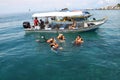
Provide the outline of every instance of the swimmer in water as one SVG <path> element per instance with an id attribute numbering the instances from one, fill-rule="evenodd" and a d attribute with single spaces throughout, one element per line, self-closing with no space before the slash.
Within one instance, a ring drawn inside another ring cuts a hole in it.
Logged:
<path id="1" fill-rule="evenodd" d="M 80 35 L 78 35 L 75 40 L 74 43 L 75 45 L 79 45 L 83 43 L 84 42 Z"/>
<path id="2" fill-rule="evenodd" d="M 47 43 L 53 43 L 57 41 L 53 38 L 51 38 L 47 40 Z"/>
<path id="3" fill-rule="evenodd" d="M 49 46 L 55 50 L 57 50 L 59 46 L 56 42 L 54 42 L 50 44 L 51 45 Z"/>
<path id="4" fill-rule="evenodd" d="M 65 42 L 65 38 L 63 34 L 59 34 L 57 37 L 57 38 L 59 41 L 60 42 Z"/>

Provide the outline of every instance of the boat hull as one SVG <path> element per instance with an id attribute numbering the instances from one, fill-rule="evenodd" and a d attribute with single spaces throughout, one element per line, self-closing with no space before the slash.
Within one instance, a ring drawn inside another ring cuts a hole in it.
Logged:
<path id="1" fill-rule="evenodd" d="M 44 33 L 48 32 L 53 33 L 62 32 L 66 32 L 64 33 L 69 32 L 83 32 L 97 29 L 99 26 L 98 25 L 96 26 L 89 27 L 76 29 L 68 30 L 70 29 L 62 30 L 54 30 L 56 29 L 52 30 L 31 30 L 25 29 L 26 32 L 46 32 Z"/>

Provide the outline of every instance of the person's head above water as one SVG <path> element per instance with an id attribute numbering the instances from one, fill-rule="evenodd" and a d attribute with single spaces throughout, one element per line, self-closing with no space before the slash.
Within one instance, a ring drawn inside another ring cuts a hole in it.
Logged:
<path id="1" fill-rule="evenodd" d="M 59 34 L 59 36 L 63 36 L 63 34 Z"/>
<path id="2" fill-rule="evenodd" d="M 77 38 L 81 38 L 80 34 L 79 36 L 78 34 Z"/>

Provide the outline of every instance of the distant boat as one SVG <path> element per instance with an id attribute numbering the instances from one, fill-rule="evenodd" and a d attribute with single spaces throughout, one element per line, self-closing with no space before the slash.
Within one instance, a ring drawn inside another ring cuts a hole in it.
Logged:
<path id="1" fill-rule="evenodd" d="M 48 22 L 47 24 L 45 20 L 44 23 L 45 21 L 44 27 L 43 29 L 39 28 L 39 29 L 34 28 L 37 26 L 32 27 L 30 24 L 30 22 L 23 22 L 23 26 L 25 31 L 30 32 L 55 32 L 53 33 L 58 32 L 81 32 L 93 30 L 98 28 L 100 25 L 104 24 L 107 20 L 107 18 L 104 18 L 97 20 L 94 18 L 93 20 L 89 21 L 88 18 L 92 15 L 88 12 L 78 11 L 73 11 L 71 12 L 52 12 L 40 13 L 36 13 L 32 15 L 33 18 L 38 17 L 38 18 L 46 20 L 46 18 Z M 40 27 L 42 26 L 38 26 L 36 27 Z M 69 28 L 72 27 L 74 28 Z"/>

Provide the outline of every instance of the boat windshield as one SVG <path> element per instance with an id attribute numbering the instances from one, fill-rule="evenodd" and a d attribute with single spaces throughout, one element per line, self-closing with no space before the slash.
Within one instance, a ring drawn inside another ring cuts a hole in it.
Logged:
<path id="1" fill-rule="evenodd" d="M 85 18 L 74 18 L 75 21 L 84 21 L 88 19 Z"/>

